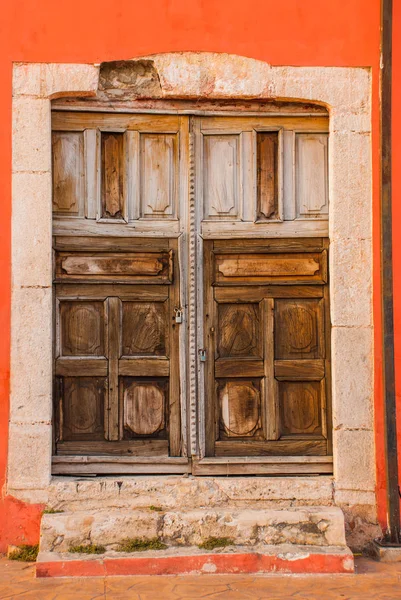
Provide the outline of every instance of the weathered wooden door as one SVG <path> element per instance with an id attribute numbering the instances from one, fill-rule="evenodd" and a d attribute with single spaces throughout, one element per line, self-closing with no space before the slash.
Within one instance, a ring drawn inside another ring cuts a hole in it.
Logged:
<path id="1" fill-rule="evenodd" d="M 235 117 L 193 116 L 54 111 L 53 116 L 53 181 L 55 280 L 55 473 L 192 472 L 196 473 L 325 472 L 330 470 L 330 423 L 329 315 L 327 261 L 327 119 L 326 115 Z"/>

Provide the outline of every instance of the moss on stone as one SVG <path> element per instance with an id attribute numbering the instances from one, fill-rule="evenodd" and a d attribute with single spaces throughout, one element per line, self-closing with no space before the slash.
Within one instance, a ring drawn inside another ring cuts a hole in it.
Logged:
<path id="1" fill-rule="evenodd" d="M 149 508 L 152 511 L 162 512 L 163 510 L 163 508 L 159 506 L 150 505 Z"/>
<path id="2" fill-rule="evenodd" d="M 218 548 L 229 546 L 234 544 L 234 540 L 230 538 L 224 537 L 219 538 L 217 537 L 209 537 L 201 543 L 198 547 L 202 549 L 211 550 Z"/>
<path id="3" fill-rule="evenodd" d="M 102 554 L 106 552 L 106 548 L 104 546 L 95 544 L 91 544 L 87 545 L 82 545 L 72 546 L 68 549 L 70 553 L 93 554 Z"/>
<path id="4" fill-rule="evenodd" d="M 50 507 L 48 508 L 46 508 L 43 512 L 43 514 L 53 514 L 62 513 L 65 511 L 61 510 L 57 510 Z"/>
<path id="5" fill-rule="evenodd" d="M 168 547 L 157 538 L 143 539 L 145 538 L 127 538 L 120 543 L 116 551 L 123 552 L 137 552 L 151 550 L 162 550 Z"/>
<path id="6" fill-rule="evenodd" d="M 19 549 L 14 550 L 9 554 L 8 559 L 13 560 L 27 562 L 32 562 L 36 561 L 39 550 L 39 544 L 34 545 L 22 545 L 17 548 Z"/>

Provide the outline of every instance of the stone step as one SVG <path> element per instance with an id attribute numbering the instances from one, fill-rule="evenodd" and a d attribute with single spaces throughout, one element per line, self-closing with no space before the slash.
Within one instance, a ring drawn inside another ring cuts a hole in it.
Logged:
<path id="1" fill-rule="evenodd" d="M 217 477 L 167 476 L 148 475 L 142 476 L 90 478 L 54 478 L 50 486 L 48 504 L 53 509 L 66 511 L 95 510 L 123 508 L 132 509 L 147 509 L 151 506 L 157 506 L 167 510 L 190 509 L 205 507 L 225 507 L 282 508 L 296 506 L 329 506 L 333 504 L 333 484 L 331 476 L 303 477 Z"/>
<path id="2" fill-rule="evenodd" d="M 141 552 L 130 554 L 109 551 L 100 556 L 76 555 L 68 553 L 40 552 L 36 565 L 36 577 L 73 577 L 119 575 L 183 575 L 232 574 L 251 573 L 255 574 L 270 573 L 303 573 L 352 573 L 354 569 L 354 561 L 352 553 L 346 546 L 312 546 L 283 544 L 272 546 L 267 545 L 239 546 L 206 552 L 195 547 L 171 547 L 166 550 Z"/>
<path id="3" fill-rule="evenodd" d="M 289 544 L 318 547 L 333 546 L 346 548 L 344 516 L 340 508 L 334 507 L 317 507 L 306 506 L 280 509 L 214 508 L 188 510 L 166 511 L 122 509 L 104 510 L 85 510 L 48 514 L 43 515 L 41 527 L 40 552 L 68 553 L 70 547 L 85 544 L 95 544 L 104 546 L 108 550 L 115 550 L 120 542 L 126 538 L 141 538 L 145 539 L 158 538 L 170 547 L 197 546 L 209 538 L 230 538 L 234 546 L 252 547 L 259 544 L 268 545 Z"/>

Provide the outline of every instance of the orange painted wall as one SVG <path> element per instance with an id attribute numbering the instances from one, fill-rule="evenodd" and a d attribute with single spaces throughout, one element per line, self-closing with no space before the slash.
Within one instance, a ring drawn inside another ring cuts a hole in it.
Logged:
<path id="1" fill-rule="evenodd" d="M 116 0 L 112 3 L 104 0 L 70 0 L 66 3 L 49 0 L 12 0 L 2 4 L 0 31 L 0 197 L 1 208 L 0 231 L 0 482 L 3 486 L 6 466 L 9 378 L 11 159 L 11 75 L 12 61 L 40 62 L 97 62 L 169 51 L 212 51 L 232 53 L 263 60 L 276 65 L 367 66 L 373 67 L 373 166 L 374 170 L 375 262 L 376 373 L 376 407 L 381 405 L 380 370 L 380 336 L 378 214 L 378 84 L 380 0 L 349 0 L 341 3 L 316 0 L 288 0 L 281 2 L 270 0 L 175 0 Z M 29 514 L 11 500 L 3 503 L 0 513 L 0 528 L 3 532 L 0 542 L 0 551 L 7 543 L 36 540 L 40 507 L 31 507 Z M 401 360 L 401 292 L 397 301 L 397 358 Z M 377 434 L 378 456 L 382 459 L 382 417 L 378 407 Z M 380 462 L 379 469 L 379 496 L 381 500 L 381 519 L 384 515 L 382 466 Z M 399 196 L 401 189 L 401 167 L 396 171 L 395 192 Z M 397 55 L 398 68 L 401 72 L 401 43 Z M 401 291 L 401 268 L 396 280 L 397 289 Z M 401 99 L 401 77 L 398 77 L 397 97 Z M 401 129 L 401 114 L 397 116 L 396 128 Z M 394 160 L 401 162 L 400 145 Z M 401 248 L 396 251 L 398 265 L 401 260 Z M 401 14 L 397 27 L 401 30 Z M 401 394 L 401 381 L 398 388 Z"/>

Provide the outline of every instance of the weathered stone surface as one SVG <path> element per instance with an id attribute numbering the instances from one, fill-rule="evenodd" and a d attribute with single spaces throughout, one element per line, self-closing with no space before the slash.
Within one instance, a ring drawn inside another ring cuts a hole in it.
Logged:
<path id="1" fill-rule="evenodd" d="M 28 171 L 40 171 L 42 172 L 51 170 L 51 143 L 50 100 L 46 99 L 39 99 L 23 97 L 15 97 L 13 101 L 12 166 L 13 172 Z"/>
<path id="2" fill-rule="evenodd" d="M 12 282 L 13 286 L 31 287 L 36 286 L 44 287 L 52 285 L 52 248 L 48 241 L 52 234 L 52 212 L 50 199 L 51 195 L 51 173 L 13 173 L 12 180 L 13 222 L 12 233 Z"/>
<path id="3" fill-rule="evenodd" d="M 343 490 L 348 489 L 352 490 L 373 491 L 375 487 L 375 467 L 374 438 L 373 431 L 369 430 L 333 430 L 334 469 L 336 482 L 336 486 Z"/>
<path id="4" fill-rule="evenodd" d="M 114 61 L 101 64 L 100 68 L 99 85 L 100 97 L 107 96 L 117 98 L 144 97 L 159 98 L 163 95 L 157 71 L 152 60 L 139 60 L 131 61 Z"/>
<path id="5" fill-rule="evenodd" d="M 35 490 L 45 488 L 49 485 L 50 478 L 51 458 L 51 438 L 52 432 L 50 423 L 22 424 L 10 423 L 9 429 L 10 433 L 8 456 L 8 493 L 12 490 L 14 494 L 19 489 L 31 489 Z"/>
<path id="6" fill-rule="evenodd" d="M 334 131 L 329 137 L 330 175 L 330 204 L 329 225 L 330 237 L 333 241 L 339 238 L 372 239 L 372 199 L 371 156 L 371 138 L 369 133 L 359 133 L 351 129 L 345 131 Z"/>
<path id="7" fill-rule="evenodd" d="M 184 509 L 200 507 L 261 507 L 307 505 L 331 505 L 333 501 L 332 477 L 293 477 L 289 478 L 275 477 L 233 477 L 229 478 L 162 476 L 150 475 L 114 478 L 78 479 L 54 478 L 49 488 L 49 505 L 55 509 L 69 511 L 114 508 L 140 509 L 152 506 L 159 506 L 165 509 Z"/>
<path id="8" fill-rule="evenodd" d="M 10 407 L 10 416 L 11 422 L 20 423 L 51 422 L 52 406 L 51 400 L 52 394 L 52 324 L 48 317 L 52 310 L 52 288 L 13 288 L 12 295 L 11 335 L 12 339 L 11 356 L 11 389 L 12 401 Z M 10 435 L 10 444 L 13 443 L 21 455 L 28 451 L 28 447 L 24 446 L 19 439 L 12 441 Z M 51 451 L 45 446 L 38 445 L 34 448 L 39 452 L 38 461 L 41 461 L 42 453 L 46 454 Z M 14 481 L 18 481 L 18 472 L 13 473 L 13 465 L 9 464 L 8 469 L 9 475 Z M 48 482 L 50 476 L 50 471 L 43 474 Z M 27 460 L 36 460 L 30 454 Z"/>
<path id="9" fill-rule="evenodd" d="M 42 64 L 38 63 L 15 63 L 13 66 L 13 82 L 12 86 L 13 92 L 13 96 L 25 95 L 30 96 L 41 96 L 41 76 Z"/>
<path id="10" fill-rule="evenodd" d="M 373 429 L 373 408 L 371 402 L 373 391 L 373 372 L 371 367 L 373 348 L 373 332 L 372 328 L 333 327 L 332 332 L 332 352 L 333 404 L 333 425 L 335 429 Z M 358 370 L 353 368 L 354 360 L 359 366 Z"/>
<path id="11" fill-rule="evenodd" d="M 64 64 L 51 63 L 42 65 L 42 85 L 41 92 L 44 97 L 55 98 L 63 96 L 89 96 L 95 94 L 98 86 L 99 70 L 99 66 L 88 64 Z"/>
<path id="12" fill-rule="evenodd" d="M 147 539 L 158 537 L 168 545 L 179 546 L 197 545 L 211 537 L 228 537 L 236 544 L 248 546 L 258 544 L 281 544 L 285 543 L 318 546 L 334 545 L 345 546 L 343 511 L 335 507 L 304 507 L 279 510 L 275 509 L 253 510 L 210 509 L 190 511 L 176 511 L 168 512 L 115 510 L 111 511 L 78 511 L 74 513 L 44 514 L 42 522 L 40 547 L 42 552 L 52 551 L 65 552 L 72 545 L 92 543 L 101 544 L 109 548 L 126 538 L 138 538 Z"/>
<path id="13" fill-rule="evenodd" d="M 150 539 L 159 536 L 161 531 L 160 524 L 161 518 L 159 513 L 150 511 L 120 511 L 81 511 L 73 513 L 45 514 L 42 519 L 40 545 L 41 551 L 48 551 L 67 552 L 71 546 L 85 544 L 95 544 L 107 546 L 117 544 L 126 538 L 143 538 Z"/>
<path id="14" fill-rule="evenodd" d="M 373 319 L 372 314 L 372 240 L 358 239 L 336 239 L 332 240 L 330 247 L 330 267 L 331 319 L 333 327 L 337 326 L 348 327 L 367 327 L 372 326 Z M 358 368 L 354 361 L 353 369 Z"/>

